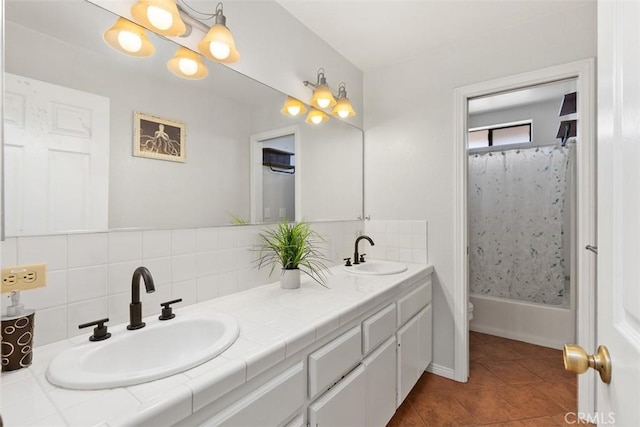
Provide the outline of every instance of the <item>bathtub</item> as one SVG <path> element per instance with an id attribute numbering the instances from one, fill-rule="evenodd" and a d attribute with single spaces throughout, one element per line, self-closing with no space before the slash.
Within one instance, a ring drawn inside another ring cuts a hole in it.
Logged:
<path id="1" fill-rule="evenodd" d="M 474 294 L 470 294 L 470 300 L 473 305 L 473 318 L 469 324 L 469 330 L 474 331 L 544 346 L 561 349 L 564 344 L 575 342 L 575 311 L 571 308 L 558 307 L 501 298 L 492 297 Z"/>

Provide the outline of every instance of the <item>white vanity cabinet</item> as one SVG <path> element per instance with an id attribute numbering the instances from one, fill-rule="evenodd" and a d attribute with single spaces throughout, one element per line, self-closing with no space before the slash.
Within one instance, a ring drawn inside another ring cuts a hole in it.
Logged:
<path id="1" fill-rule="evenodd" d="M 393 336 L 371 354 L 364 359 L 362 363 L 365 367 L 366 387 L 366 427 L 373 427 L 385 426 L 394 415 L 396 408 L 396 338 Z"/>

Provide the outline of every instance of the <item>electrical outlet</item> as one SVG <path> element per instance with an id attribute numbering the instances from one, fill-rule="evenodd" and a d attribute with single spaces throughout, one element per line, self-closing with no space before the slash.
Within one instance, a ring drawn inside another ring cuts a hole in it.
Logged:
<path id="1" fill-rule="evenodd" d="M 31 264 L 11 267 L 2 269 L 2 293 L 20 290 L 27 290 L 46 286 L 46 264 Z"/>

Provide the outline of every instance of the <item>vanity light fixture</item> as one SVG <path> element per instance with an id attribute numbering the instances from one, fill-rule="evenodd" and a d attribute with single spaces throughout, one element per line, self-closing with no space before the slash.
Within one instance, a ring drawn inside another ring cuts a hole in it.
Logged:
<path id="1" fill-rule="evenodd" d="M 168 69 L 174 74 L 181 78 L 197 80 L 205 78 L 208 74 L 208 70 L 202 61 L 201 56 L 197 53 L 185 47 L 180 46 L 173 57 L 167 62 Z"/>
<path id="2" fill-rule="evenodd" d="M 305 120 L 306 123 L 311 124 L 319 124 L 325 122 L 329 120 L 329 116 L 325 113 L 322 111 L 315 108 L 311 108 Z"/>
<path id="3" fill-rule="evenodd" d="M 307 109 L 304 104 L 304 103 L 297 99 L 290 96 L 288 96 L 281 110 L 282 114 L 293 116 L 297 116 L 306 113 Z"/>
<path id="4" fill-rule="evenodd" d="M 356 114 L 347 96 L 345 83 L 341 82 L 339 85 L 337 104 L 336 104 L 331 113 L 333 115 L 344 119 L 345 118 L 354 116 Z"/>
<path id="5" fill-rule="evenodd" d="M 186 26 L 181 17 L 176 4 L 175 0 L 139 0 L 131 7 L 131 13 L 137 22 L 160 35 L 167 36 L 179 36 L 185 34 L 186 30 Z"/>
<path id="6" fill-rule="evenodd" d="M 139 25 L 121 17 L 117 19 L 116 23 L 109 29 L 103 35 L 105 41 L 113 48 L 128 55 L 140 57 L 146 57 L 154 54 L 155 48 L 148 38 L 145 29 Z"/>
<path id="7" fill-rule="evenodd" d="M 222 3 L 218 3 L 216 8 L 214 25 L 210 28 L 206 35 L 198 44 L 198 48 L 201 53 L 208 58 L 221 63 L 233 63 L 239 61 L 240 55 L 236 47 L 232 33 L 226 25 L 226 18 L 223 13 L 223 7 Z"/>
<path id="8" fill-rule="evenodd" d="M 317 81 L 315 84 L 311 82 L 307 81 L 303 82 L 305 86 L 312 86 L 314 90 L 312 98 L 310 102 L 311 105 L 317 108 L 327 108 L 335 106 L 337 102 L 334 97 L 327 83 L 324 73 L 324 68 L 319 68 L 317 76 Z"/>

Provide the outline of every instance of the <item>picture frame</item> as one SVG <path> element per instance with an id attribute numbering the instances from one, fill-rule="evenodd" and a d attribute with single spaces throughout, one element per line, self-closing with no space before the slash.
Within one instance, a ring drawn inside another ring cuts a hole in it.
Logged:
<path id="1" fill-rule="evenodd" d="M 176 121 L 139 112 L 134 112 L 134 129 L 133 156 L 186 163 L 186 125 L 182 122 Z"/>

